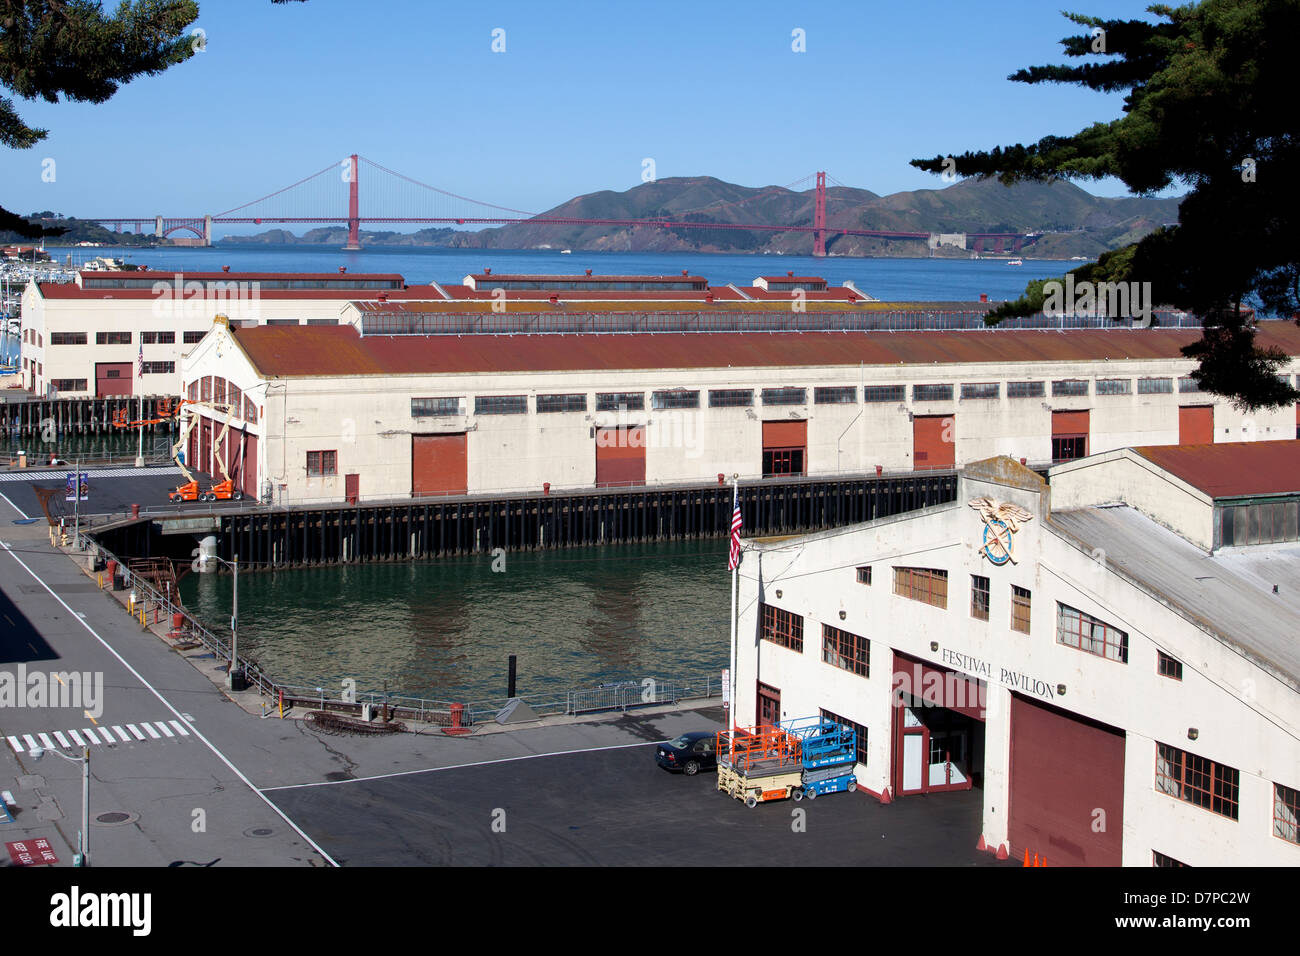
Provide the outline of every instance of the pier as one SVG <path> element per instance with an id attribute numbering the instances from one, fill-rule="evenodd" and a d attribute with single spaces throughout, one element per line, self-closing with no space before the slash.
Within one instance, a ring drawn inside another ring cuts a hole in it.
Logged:
<path id="1" fill-rule="evenodd" d="M 58 436 L 74 434 L 95 434 L 122 430 L 113 424 L 115 420 L 136 421 L 139 417 L 141 398 L 131 395 L 119 395 L 95 398 L 65 398 L 43 399 L 30 398 L 24 394 L 16 399 L 0 395 L 0 435 L 7 437 L 39 436 L 51 430 Z M 175 397 L 149 396 L 143 400 L 146 419 L 160 416 L 161 402 L 175 402 Z M 167 430 L 170 426 L 164 422 L 144 426 L 147 432 Z"/>

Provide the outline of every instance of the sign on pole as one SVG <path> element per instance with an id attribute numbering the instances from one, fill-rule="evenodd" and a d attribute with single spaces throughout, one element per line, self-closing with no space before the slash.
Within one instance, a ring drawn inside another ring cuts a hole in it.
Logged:
<path id="1" fill-rule="evenodd" d="M 87 501 L 89 492 L 88 479 L 88 473 L 80 472 L 75 475 L 72 473 L 66 473 L 65 498 L 66 501 L 73 501 L 77 500 L 77 494 L 74 490 L 74 480 L 78 480 L 80 496 L 79 494 L 79 501 Z"/>
<path id="2" fill-rule="evenodd" d="M 730 703 L 730 669 L 725 667 L 722 671 L 722 702 L 724 707 L 729 707 Z"/>

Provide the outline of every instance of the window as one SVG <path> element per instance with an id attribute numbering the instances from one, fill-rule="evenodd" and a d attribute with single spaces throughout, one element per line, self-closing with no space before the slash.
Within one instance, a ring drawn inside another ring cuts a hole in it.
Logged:
<path id="1" fill-rule="evenodd" d="M 235 417 L 239 417 L 242 406 L 242 393 L 234 384 L 228 382 L 227 389 L 227 402 L 231 407 L 231 414 Z"/>
<path id="2" fill-rule="evenodd" d="M 856 579 L 858 583 L 870 586 L 872 582 L 872 570 L 871 566 L 860 566 L 856 568 Z"/>
<path id="3" fill-rule="evenodd" d="M 1131 394 L 1132 379 L 1107 378 L 1109 379 L 1097 379 L 1096 384 L 1096 395 L 1124 395 Z"/>
<path id="4" fill-rule="evenodd" d="M 1300 845 L 1300 791 L 1275 783 L 1274 826 L 1274 835 L 1293 843 Z"/>
<path id="5" fill-rule="evenodd" d="M 175 331 L 141 331 L 141 344 L 175 344 Z"/>
<path id="6" fill-rule="evenodd" d="M 307 451 L 307 476 L 328 476 L 337 475 L 337 451 Z"/>
<path id="7" fill-rule="evenodd" d="M 762 639 L 772 642 L 799 653 L 803 652 L 803 616 L 764 604 L 762 608 Z"/>
<path id="8" fill-rule="evenodd" d="M 1172 393 L 1172 379 L 1168 378 L 1138 378 L 1138 394 L 1165 394 Z"/>
<path id="9" fill-rule="evenodd" d="M 175 361 L 159 361 L 149 362 L 147 361 L 143 363 L 143 374 L 175 374 Z"/>
<path id="10" fill-rule="evenodd" d="M 783 449 L 771 448 L 763 450 L 763 477 L 769 477 L 779 475 L 804 475 L 804 448 L 789 448 Z"/>
<path id="11" fill-rule="evenodd" d="M 1168 867 L 1170 868 L 1185 867 L 1188 865 L 1159 852 L 1153 850 L 1153 867 L 1162 868 Z"/>
<path id="12" fill-rule="evenodd" d="M 195 344 L 202 340 L 205 335 L 207 330 L 187 330 L 182 332 L 182 340 L 184 344 Z"/>
<path id="13" fill-rule="evenodd" d="M 305 323 L 310 326 L 332 325 L 335 326 L 339 324 L 339 320 L 328 318 L 308 318 Z"/>
<path id="14" fill-rule="evenodd" d="M 652 409 L 656 410 L 671 409 L 690 409 L 699 407 L 699 390 L 692 390 L 679 389 L 675 390 L 662 390 L 652 392 Z"/>
<path id="15" fill-rule="evenodd" d="M 867 765 L 868 733 L 867 727 L 824 709 L 820 709 L 820 714 L 823 719 L 832 721 L 850 729 L 855 733 L 855 738 L 856 759 L 858 764 Z"/>
<path id="16" fill-rule="evenodd" d="M 1086 457 L 1087 435 L 1053 435 L 1052 440 L 1052 454 L 1053 462 L 1064 462 Z"/>
<path id="17" fill-rule="evenodd" d="M 1163 652 L 1158 651 L 1158 675 L 1182 681 L 1182 666 L 1181 662 Z"/>
<path id="18" fill-rule="evenodd" d="M 187 394 L 190 401 L 198 401 L 198 390 L 199 384 L 197 380 L 189 383 Z"/>
<path id="19" fill-rule="evenodd" d="M 596 411 L 616 411 L 620 409 L 635 410 L 645 410 L 645 398 L 644 393 L 619 392 L 617 393 L 596 393 Z"/>
<path id="20" fill-rule="evenodd" d="M 962 384 L 960 395 L 961 399 L 999 399 L 1001 394 L 1000 383 L 972 383 L 970 384 Z"/>
<path id="21" fill-rule="evenodd" d="M 521 395 L 513 396 L 476 396 L 475 401 L 475 414 L 484 415 L 507 414 L 527 414 L 527 396 Z"/>
<path id="22" fill-rule="evenodd" d="M 96 345 L 115 344 L 124 344 L 128 345 L 132 343 L 132 333 L 129 331 L 101 331 L 96 333 Z"/>
<path id="23" fill-rule="evenodd" d="M 914 401 L 950 401 L 953 397 L 953 386 L 949 384 L 926 384 L 924 385 L 914 385 L 912 391 L 912 397 Z"/>
<path id="24" fill-rule="evenodd" d="M 1165 744 L 1157 744 L 1155 784 L 1158 791 L 1233 819 L 1238 819 L 1239 771 Z"/>
<path id="25" fill-rule="evenodd" d="M 302 324 L 299 319 L 285 318 L 272 318 L 266 320 L 266 326 L 298 326 Z"/>
<path id="26" fill-rule="evenodd" d="M 942 608 L 947 608 L 948 571 L 940 569 L 894 567 L 894 594 Z"/>
<path id="27" fill-rule="evenodd" d="M 708 395 L 709 407 L 744 407 L 753 405 L 753 389 L 718 389 L 709 391 Z"/>
<path id="28" fill-rule="evenodd" d="M 1128 663 L 1127 633 L 1076 609 L 1058 603 L 1057 642 L 1099 656 L 1122 663 Z"/>
<path id="29" fill-rule="evenodd" d="M 86 332 L 51 332 L 50 339 L 51 346 L 58 345 L 84 345 L 88 343 L 88 337 Z"/>
<path id="30" fill-rule="evenodd" d="M 213 401 L 217 404 L 226 404 L 226 391 L 227 381 L 222 377 L 214 377 Z"/>
<path id="31" fill-rule="evenodd" d="M 990 579 L 986 576 L 972 575 L 971 600 L 971 616 L 979 620 L 988 621 L 990 617 Z"/>
<path id="32" fill-rule="evenodd" d="M 1031 381 L 1027 382 L 1007 382 L 1007 398 L 1038 398 L 1045 397 L 1045 383 L 1041 381 Z"/>
<path id="33" fill-rule="evenodd" d="M 1190 377 L 1183 377 L 1178 380 L 1178 391 L 1181 393 L 1193 393 L 1201 391 L 1199 383 Z"/>
<path id="34" fill-rule="evenodd" d="M 250 397 L 245 396 L 244 401 L 244 412 L 243 416 L 244 420 L 251 424 L 256 424 L 258 420 L 258 407 Z"/>
<path id="35" fill-rule="evenodd" d="M 801 405 L 806 403 L 806 388 L 796 387 L 781 387 L 779 388 L 763 388 L 761 394 L 763 405 Z"/>
<path id="36" fill-rule="evenodd" d="M 816 387 L 814 391 L 814 404 L 845 404 L 856 403 L 857 397 L 857 387 Z"/>
<path id="37" fill-rule="evenodd" d="M 887 385 L 885 386 L 863 386 L 863 403 L 903 402 L 905 398 L 905 385 Z"/>
<path id="38" fill-rule="evenodd" d="M 1085 396 L 1089 395 L 1088 386 L 1088 380 L 1058 380 L 1052 382 L 1052 397 L 1071 396 Z"/>
<path id="39" fill-rule="evenodd" d="M 572 393 L 570 394 L 555 394 L 537 395 L 536 400 L 536 409 L 538 413 L 574 412 L 585 412 L 587 408 L 587 393 Z"/>
<path id="40" fill-rule="evenodd" d="M 1027 589 L 1012 584 L 1011 617 L 1011 629 L 1026 634 L 1030 633 L 1031 607 L 1031 592 Z"/>
<path id="41" fill-rule="evenodd" d="M 87 391 L 87 379 L 54 379 L 50 384 L 58 391 Z"/>
<path id="42" fill-rule="evenodd" d="M 869 677 L 869 639 L 823 624 L 823 661 L 861 676 Z"/>
<path id="43" fill-rule="evenodd" d="M 211 376 L 205 376 L 201 378 L 201 401 L 212 401 L 213 380 Z"/>
<path id="44" fill-rule="evenodd" d="M 424 417 L 457 416 L 463 414 L 463 397 L 428 397 L 428 398 L 411 398 L 411 417 Z"/>

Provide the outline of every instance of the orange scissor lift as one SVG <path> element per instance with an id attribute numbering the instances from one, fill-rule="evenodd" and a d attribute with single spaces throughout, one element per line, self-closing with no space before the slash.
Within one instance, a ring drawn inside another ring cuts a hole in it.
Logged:
<path id="1" fill-rule="evenodd" d="M 188 480 L 167 495 L 172 502 L 190 501 L 241 500 L 244 494 L 234 484 L 227 471 L 222 452 L 229 427 L 230 405 L 219 403 L 181 399 L 176 409 L 176 415 L 181 416 L 183 410 L 191 406 L 205 407 L 217 412 L 226 414 L 226 420 L 213 443 L 213 454 L 224 480 L 213 484 L 208 491 L 201 493 L 199 483 L 181 456 L 190 434 L 199 419 L 191 413 L 184 415 L 185 422 L 180 431 L 179 437 L 172 449 L 172 457 Z"/>
<path id="2" fill-rule="evenodd" d="M 717 788 L 752 808 L 765 801 L 790 798 L 800 799 L 803 795 L 802 778 L 803 769 L 799 738 L 775 726 L 760 725 L 755 727 L 724 731 L 717 733 L 716 748 L 718 773 Z"/>

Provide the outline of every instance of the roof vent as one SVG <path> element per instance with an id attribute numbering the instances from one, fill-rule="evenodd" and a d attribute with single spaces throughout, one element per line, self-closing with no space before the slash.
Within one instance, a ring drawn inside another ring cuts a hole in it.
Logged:
<path id="1" fill-rule="evenodd" d="M 714 295 L 711 291 L 706 293 L 705 300 L 708 303 L 712 303 L 714 300 Z"/>
<path id="2" fill-rule="evenodd" d="M 685 269 L 682 270 L 682 275 L 685 276 L 689 276 L 689 270 Z"/>
<path id="3" fill-rule="evenodd" d="M 589 268 L 585 270 L 585 274 L 588 276 L 592 276 L 592 269 Z"/>
<path id="4" fill-rule="evenodd" d="M 387 292 L 378 292 L 378 300 L 382 302 L 387 300 Z"/>
<path id="5" fill-rule="evenodd" d="M 490 275 L 491 273 L 491 268 L 489 267 L 485 267 L 484 270 L 484 275 Z"/>
<path id="6" fill-rule="evenodd" d="M 228 273 L 230 270 L 230 266 L 228 265 L 222 265 L 221 269 L 223 273 Z"/>
<path id="7" fill-rule="evenodd" d="M 790 270 L 786 272 L 788 277 L 793 277 L 794 273 L 793 274 L 793 270 Z"/>
<path id="8" fill-rule="evenodd" d="M 549 298 L 549 302 L 553 305 L 558 304 L 559 298 L 557 294 L 551 294 Z"/>
<path id="9" fill-rule="evenodd" d="M 339 274 L 344 274 L 346 271 L 347 266 L 339 266 L 338 269 Z"/>

